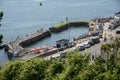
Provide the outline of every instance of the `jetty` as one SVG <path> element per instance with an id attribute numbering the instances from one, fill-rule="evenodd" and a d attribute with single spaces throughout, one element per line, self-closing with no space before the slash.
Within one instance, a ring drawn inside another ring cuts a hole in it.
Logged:
<path id="1" fill-rule="evenodd" d="M 50 32 L 59 32 L 63 30 L 67 29 L 72 26 L 73 27 L 82 26 L 86 27 L 89 26 L 89 21 L 74 21 L 70 22 L 62 22 L 53 26 L 48 29 L 52 31 Z"/>
<path id="2" fill-rule="evenodd" d="M 20 57 L 25 55 L 29 50 L 30 52 L 30 49 L 28 48 L 24 48 L 25 46 L 30 45 L 33 43 L 34 43 L 42 39 L 48 37 L 46 36 L 51 36 L 51 32 L 48 30 L 38 30 L 37 32 L 27 35 L 23 38 L 19 38 L 19 35 L 16 39 L 16 40 L 9 42 L 5 44 L 5 51 L 9 52 L 8 53 L 8 57 L 11 58 L 14 56 L 12 55 L 16 55 L 16 57 Z"/>

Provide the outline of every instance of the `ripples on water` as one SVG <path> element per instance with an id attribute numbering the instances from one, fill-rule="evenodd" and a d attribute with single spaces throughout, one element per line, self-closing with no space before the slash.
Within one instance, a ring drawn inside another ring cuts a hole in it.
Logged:
<path id="1" fill-rule="evenodd" d="M 0 0 L 0 11 L 2 11 L 4 12 L 4 16 L 2 21 L 2 25 L 0 28 L 0 34 L 1 32 L 4 36 L 3 42 L 5 43 L 14 39 L 19 35 L 20 37 L 24 37 L 27 34 L 29 34 L 36 31 L 41 28 L 47 29 L 53 25 L 62 21 L 65 21 L 65 17 L 68 17 L 70 21 L 79 20 L 89 19 L 97 17 L 106 17 L 113 16 L 113 13 L 119 11 L 120 9 L 120 0 Z M 62 32 L 57 34 L 52 34 L 52 36 L 41 41 L 29 47 L 31 47 L 46 45 L 50 45 L 55 44 L 55 41 L 62 38 L 68 38 L 68 30 L 66 30 Z M 70 28 L 71 34 L 70 32 L 71 39 L 79 34 L 85 33 L 88 32 L 88 28 L 82 27 L 84 28 Z M 7 56 L 4 52 L 3 50 L 1 51 L 0 52 L 0 62 L 2 62 L 3 63 L 7 61 Z M 43 6 L 39 6 L 40 2 L 44 3 L 43 4 Z"/>

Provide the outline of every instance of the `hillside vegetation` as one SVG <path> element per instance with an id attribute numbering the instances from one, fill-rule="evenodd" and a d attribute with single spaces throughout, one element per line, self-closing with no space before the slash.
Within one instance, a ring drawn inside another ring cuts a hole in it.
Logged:
<path id="1" fill-rule="evenodd" d="M 90 55 L 89 53 L 85 53 L 82 56 L 78 50 L 74 50 L 73 52 L 67 52 L 67 58 L 61 58 L 57 59 L 45 60 L 39 58 L 35 58 L 28 61 L 11 61 L 7 63 L 4 67 L 0 67 L 0 80 L 120 80 L 120 65 L 119 56 L 118 56 L 120 53 L 119 49 L 120 45 L 120 38 L 116 38 L 112 40 L 110 44 L 104 44 L 101 46 L 101 50 L 102 54 L 110 54 L 107 56 L 107 60 L 105 60 L 101 57 L 96 58 L 94 61 L 94 63 L 91 63 L 90 59 Z M 117 58 L 116 56 L 117 54 Z"/>

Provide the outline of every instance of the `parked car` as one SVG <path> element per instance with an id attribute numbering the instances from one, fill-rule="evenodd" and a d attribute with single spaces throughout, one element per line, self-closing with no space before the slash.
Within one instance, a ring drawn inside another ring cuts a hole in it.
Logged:
<path id="1" fill-rule="evenodd" d="M 92 35 L 95 36 L 99 36 L 99 32 L 93 32 Z"/>
<path id="2" fill-rule="evenodd" d="M 65 58 L 66 56 L 66 52 L 64 51 L 63 50 L 60 54 L 61 59 L 62 58 Z"/>
<path id="3" fill-rule="evenodd" d="M 117 29 L 116 32 L 116 34 L 120 34 L 120 29 Z"/>
<path id="4" fill-rule="evenodd" d="M 84 45 L 81 45 L 76 48 L 80 51 L 86 50 L 85 49 Z"/>
<path id="5" fill-rule="evenodd" d="M 97 43 L 101 42 L 100 41 L 100 40 L 98 36 L 94 37 L 89 38 L 94 42 Z"/>
<path id="6" fill-rule="evenodd" d="M 69 42 L 68 45 L 69 48 L 73 47 L 77 44 L 73 42 Z"/>
<path id="7" fill-rule="evenodd" d="M 90 46 L 94 45 L 96 43 L 91 40 L 88 40 L 88 44 L 90 44 Z"/>
<path id="8" fill-rule="evenodd" d="M 86 48 L 90 48 L 88 47 L 92 46 L 88 43 L 84 43 L 84 47 Z"/>

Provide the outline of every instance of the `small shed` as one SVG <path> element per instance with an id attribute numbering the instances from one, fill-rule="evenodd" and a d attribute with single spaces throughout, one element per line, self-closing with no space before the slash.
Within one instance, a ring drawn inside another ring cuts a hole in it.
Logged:
<path id="1" fill-rule="evenodd" d="M 68 45 L 69 41 L 68 39 L 63 39 L 56 41 L 56 44 L 57 48 L 63 48 Z"/>

